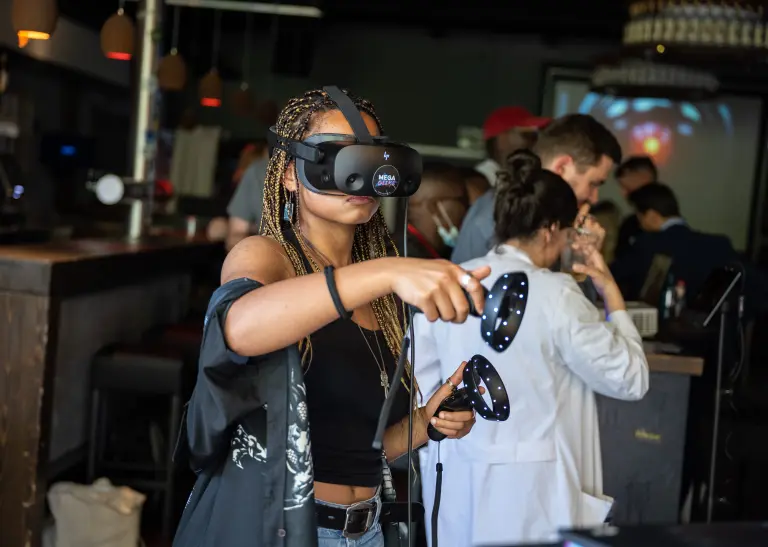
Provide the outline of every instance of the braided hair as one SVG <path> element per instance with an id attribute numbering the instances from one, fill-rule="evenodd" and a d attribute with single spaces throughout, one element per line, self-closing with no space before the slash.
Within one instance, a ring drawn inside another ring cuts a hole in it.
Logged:
<path id="1" fill-rule="evenodd" d="M 284 185 L 284 176 L 292 159 L 283 149 L 275 148 L 268 164 L 264 187 L 263 210 L 259 233 L 274 239 L 282 246 L 298 276 L 321 271 L 323 267 L 314 260 L 298 225 L 299 209 L 298 191 L 290 193 Z M 323 113 L 338 109 L 336 105 L 323 90 L 313 90 L 289 101 L 278 117 L 275 130 L 280 137 L 296 140 L 303 140 L 310 136 L 320 120 Z M 397 250 L 391 238 L 382 211 L 378 210 L 368 222 L 356 226 L 353 243 L 352 255 L 353 263 L 387 256 L 390 248 L 397 255 Z M 399 358 L 404 331 L 405 308 L 399 306 L 393 293 L 374 300 L 371 304 L 377 321 L 383 332 L 387 345 L 397 362 Z M 358 98 L 344 90 L 361 113 L 365 113 L 372 117 L 381 131 L 381 123 L 372 104 L 366 100 Z M 307 368 L 311 362 L 312 352 L 310 337 L 299 342 L 302 364 Z M 285 229 L 293 230 L 302 252 L 285 238 Z M 291 220 L 285 220 L 282 215 L 287 203 L 296 208 Z M 302 253 L 307 258 L 314 272 L 308 272 L 302 259 Z M 411 374 L 410 364 L 406 364 L 406 377 Z M 403 385 L 408 385 L 403 377 Z"/>

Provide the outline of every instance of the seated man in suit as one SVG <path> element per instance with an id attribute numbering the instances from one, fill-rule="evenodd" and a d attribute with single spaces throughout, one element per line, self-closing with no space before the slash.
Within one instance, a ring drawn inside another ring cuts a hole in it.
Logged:
<path id="1" fill-rule="evenodd" d="M 624 295 L 627 300 L 637 300 L 655 255 L 666 255 L 672 259 L 671 271 L 675 279 L 685 281 L 688 299 L 695 296 L 712 270 L 739 259 L 727 237 L 699 232 L 691 229 L 681 216 L 677 199 L 669 187 L 660 183 L 650 183 L 630 194 L 629 199 L 636 211 L 639 224 L 643 231 L 627 253 L 618 257 L 611 266 L 611 270 Z"/>

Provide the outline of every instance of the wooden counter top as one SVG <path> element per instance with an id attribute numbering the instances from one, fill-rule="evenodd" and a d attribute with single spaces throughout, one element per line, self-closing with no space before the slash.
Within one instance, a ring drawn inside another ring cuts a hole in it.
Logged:
<path id="1" fill-rule="evenodd" d="M 204 237 L 189 238 L 168 235 L 145 238 L 137 241 L 101 239 L 88 239 L 25 245 L 0 245 L 0 290 L 33 294 L 62 296 L 83 293 L 128 283 L 133 280 L 139 282 L 148 275 L 156 276 L 165 271 L 171 272 L 187 270 L 195 264 L 205 263 L 207 258 L 223 248 L 223 243 L 210 241 Z"/>
<path id="2" fill-rule="evenodd" d="M 646 353 L 649 368 L 651 372 L 658 372 L 678 374 L 693 376 L 699 376 L 703 375 L 704 361 L 703 357 L 677 355 L 654 353 Z"/>

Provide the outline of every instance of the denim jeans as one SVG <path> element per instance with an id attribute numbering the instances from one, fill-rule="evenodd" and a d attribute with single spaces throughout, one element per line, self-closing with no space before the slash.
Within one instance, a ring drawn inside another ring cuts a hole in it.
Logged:
<path id="1" fill-rule="evenodd" d="M 379 523 L 376 521 L 368 531 L 362 536 L 353 540 L 344 537 L 342 531 L 318 527 L 318 547 L 384 547 L 384 537 Z M 316 500 L 314 503 L 331 507 L 345 509 L 349 506 L 347 506 Z M 375 502 L 378 499 L 378 494 L 374 498 L 365 501 Z"/>

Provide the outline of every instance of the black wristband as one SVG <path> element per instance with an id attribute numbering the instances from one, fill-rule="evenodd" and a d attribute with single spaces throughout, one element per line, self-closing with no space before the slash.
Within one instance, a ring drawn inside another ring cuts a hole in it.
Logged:
<path id="1" fill-rule="evenodd" d="M 346 310 L 342 304 L 341 300 L 336 287 L 335 278 L 335 268 L 331 265 L 324 267 L 324 272 L 328 289 L 335 307 L 341 319 L 349 319 L 352 317 L 352 313 Z"/>

